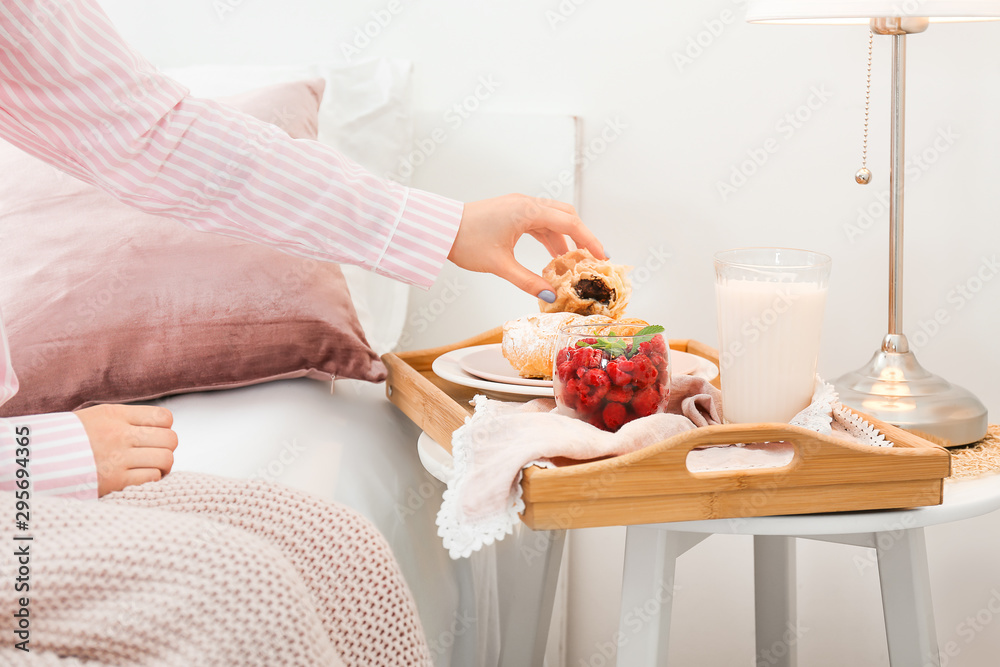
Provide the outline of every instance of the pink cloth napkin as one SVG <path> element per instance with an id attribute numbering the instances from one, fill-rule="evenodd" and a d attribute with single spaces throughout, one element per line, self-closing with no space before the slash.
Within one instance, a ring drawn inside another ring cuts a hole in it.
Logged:
<path id="1" fill-rule="evenodd" d="M 440 535 L 452 558 L 468 557 L 472 552 L 511 533 L 524 507 L 520 484 L 523 469 L 531 465 L 551 467 L 553 458 L 584 460 L 632 452 L 693 428 L 721 423 L 720 392 L 705 379 L 684 375 L 672 377 L 670 396 L 665 412 L 632 421 L 615 433 L 606 432 L 578 419 L 559 413 L 552 399 L 538 399 L 525 403 L 507 403 L 478 396 L 474 398 L 475 413 L 453 436 L 452 443 L 455 474 L 449 482 L 437 520 Z"/>

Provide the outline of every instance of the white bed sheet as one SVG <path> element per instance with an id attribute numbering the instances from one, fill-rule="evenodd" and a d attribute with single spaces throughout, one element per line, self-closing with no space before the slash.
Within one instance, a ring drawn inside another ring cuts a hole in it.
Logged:
<path id="1" fill-rule="evenodd" d="M 435 518 L 444 486 L 428 474 L 420 464 L 415 445 L 420 431 L 385 398 L 385 386 L 350 380 L 336 380 L 333 395 L 329 384 L 303 378 L 220 391 L 171 396 L 154 402 L 172 410 L 179 440 L 174 469 L 234 477 L 272 480 L 354 508 L 375 524 L 388 540 L 414 595 L 437 667 L 479 665 L 496 644 L 496 627 L 471 621 L 476 618 L 475 580 L 481 567 L 476 561 L 450 561 L 436 534 Z"/>

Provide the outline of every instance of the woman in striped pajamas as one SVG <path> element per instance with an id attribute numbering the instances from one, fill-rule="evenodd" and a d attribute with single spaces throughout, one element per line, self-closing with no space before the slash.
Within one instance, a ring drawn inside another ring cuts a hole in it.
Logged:
<path id="1" fill-rule="evenodd" d="M 163 76 L 123 41 L 95 0 L 0 0 L 0 136 L 22 149 L 144 211 L 171 217 L 198 229 L 264 243 L 293 254 L 331 262 L 354 264 L 423 288 L 432 284 L 446 259 L 467 270 L 492 273 L 541 298 L 554 298 L 549 284 L 514 260 L 513 247 L 526 232 L 544 244 L 553 255 L 567 251 L 567 236 L 599 257 L 605 257 L 601 246 L 569 205 L 514 195 L 465 204 L 381 180 L 332 149 L 317 142 L 292 140 L 278 129 L 216 103 L 190 97 L 181 85 Z M 143 483 L 157 481 L 170 470 L 177 441 L 168 411 L 160 407 L 104 405 L 67 413 L 0 419 L 0 494 L 13 498 L 18 489 L 15 463 L 21 429 L 31 434 L 33 494 L 88 500 Z M 16 393 L 18 386 L 0 316 L 0 405 Z"/>

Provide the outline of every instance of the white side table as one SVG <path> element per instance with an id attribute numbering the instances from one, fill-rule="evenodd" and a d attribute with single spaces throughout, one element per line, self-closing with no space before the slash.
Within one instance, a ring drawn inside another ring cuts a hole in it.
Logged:
<path id="1" fill-rule="evenodd" d="M 499 667 L 539 667 L 543 665 L 556 595 L 556 591 L 565 543 L 565 530 L 535 531 L 520 523 L 513 534 L 485 548 L 495 550 L 497 568 L 495 581 L 488 581 L 485 587 L 502 592 L 497 601 L 499 616 Z M 426 433 L 421 433 L 418 440 L 418 453 L 422 464 L 429 473 L 440 481 L 447 483 L 452 474 L 452 456 Z M 475 591 L 479 595 L 490 591 Z"/>
<path id="2" fill-rule="evenodd" d="M 874 548 L 878 566 L 889 655 L 891 667 L 933 667 L 940 664 L 931 597 L 923 527 L 979 516 L 1000 508 L 1000 474 L 964 481 L 946 481 L 943 505 L 903 510 L 727 519 L 628 526 L 627 533 L 620 633 L 629 640 L 622 643 L 618 656 L 619 667 L 653 667 L 666 665 L 676 558 L 712 534 L 754 535 L 756 648 L 759 656 L 767 650 L 769 663 L 779 667 L 792 667 L 797 664 L 795 644 L 783 636 L 796 620 L 795 537 Z M 658 600 L 650 621 L 635 630 L 634 623 L 626 626 L 626 611 L 647 605 L 653 596 Z"/>

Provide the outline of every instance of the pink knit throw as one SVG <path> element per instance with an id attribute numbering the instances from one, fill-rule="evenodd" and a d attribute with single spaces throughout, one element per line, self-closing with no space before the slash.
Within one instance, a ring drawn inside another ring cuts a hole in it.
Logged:
<path id="1" fill-rule="evenodd" d="M 30 654 L 15 648 L 13 614 L 23 593 L 14 592 L 14 518 L 12 493 L 0 497 L 9 517 L 0 517 L 0 665 L 283 666 L 386 667 L 431 665 L 430 656 L 410 593 L 386 542 L 372 525 L 353 511 L 275 484 L 231 480 L 187 473 L 174 473 L 162 480 L 109 495 L 97 503 L 38 497 L 31 504 Z"/>

